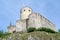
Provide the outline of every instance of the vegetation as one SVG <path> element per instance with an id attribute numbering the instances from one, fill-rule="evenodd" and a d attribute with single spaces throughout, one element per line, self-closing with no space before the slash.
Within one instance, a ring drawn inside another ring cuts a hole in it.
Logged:
<path id="1" fill-rule="evenodd" d="M 11 36 L 10 33 L 6 32 L 5 33 L 2 31 L 0 31 L 0 36 L 2 33 L 2 37 L 1 35 L 0 40 L 4 40 L 3 39 L 7 40 L 7 39 L 11 40 L 15 40 L 15 39 L 18 40 L 19 39 L 20 40 L 27 40 L 28 37 L 32 36 L 32 38 L 36 38 L 34 39 L 38 40 L 38 38 L 41 38 L 39 40 L 43 40 L 41 39 L 46 40 L 51 39 L 49 40 L 53 39 L 56 40 L 60 40 L 59 37 L 60 39 L 60 34 L 58 32 L 56 35 L 54 32 L 56 32 L 52 30 L 47 28 L 39 28 L 37 29 L 33 27 L 29 27 L 31 28 L 28 28 L 28 32 L 30 33 L 21 33 L 23 34 L 19 33 L 13 33 Z M 47 32 L 49 33 L 47 35 L 46 31 Z M 51 34 L 53 33 L 55 34 Z M 49 31 L 47 31 L 47 30 L 48 30 Z M 53 32 L 51 32 L 51 31 L 52 31 Z M 9 35 L 10 35 L 10 36 L 9 37 Z M 10 37 L 11 37 L 11 38 L 10 39 Z M 16 39 L 16 38 L 17 38 L 17 39 Z"/>
<path id="2" fill-rule="evenodd" d="M 3 31 L 0 31 L 0 36 L 1 38 L 4 34 Z"/>
<path id="3" fill-rule="evenodd" d="M 60 29 L 58 29 L 58 33 L 60 33 Z"/>
<path id="4" fill-rule="evenodd" d="M 4 35 L 5 36 L 10 35 L 12 33 L 5 32 Z"/>
<path id="5" fill-rule="evenodd" d="M 2 31 L 0 31 L 0 37 L 4 37 L 11 34 L 12 33 L 5 32 L 5 33 Z"/>
<path id="6" fill-rule="evenodd" d="M 28 34 L 29 32 L 40 31 L 48 32 L 49 33 L 57 33 L 57 32 L 55 32 L 55 31 L 48 28 L 43 28 L 45 27 L 39 28 L 37 29 L 33 27 L 31 27 L 27 28 L 27 30 Z M 0 37 L 4 37 L 10 35 L 12 33 L 5 32 L 5 33 L 2 31 L 0 31 Z M 58 33 L 59 33 L 60 33 L 60 29 L 59 28 Z"/>
<path id="7" fill-rule="evenodd" d="M 37 29 L 33 27 L 29 27 L 27 30 L 28 32 L 32 32 L 36 30 Z"/>
<path id="8" fill-rule="evenodd" d="M 36 28 L 31 27 L 26 30 L 29 32 L 38 31 L 42 31 L 50 33 L 57 33 L 55 31 L 48 28 L 43 27 L 41 28 L 36 29 Z"/>
<path id="9" fill-rule="evenodd" d="M 0 38 L 0 40 L 29 40 L 27 39 L 31 38 L 31 40 L 60 40 L 60 34 L 57 34 L 47 33 L 43 31 L 44 32 L 38 31 L 33 31 L 35 32 L 25 33 L 20 34 L 22 33 L 13 33 L 12 35 L 8 35 L 7 37 Z"/>
<path id="10" fill-rule="evenodd" d="M 43 28 L 38 28 L 37 31 L 44 31 L 50 33 L 57 33 L 55 31 L 48 28 L 42 27 Z"/>

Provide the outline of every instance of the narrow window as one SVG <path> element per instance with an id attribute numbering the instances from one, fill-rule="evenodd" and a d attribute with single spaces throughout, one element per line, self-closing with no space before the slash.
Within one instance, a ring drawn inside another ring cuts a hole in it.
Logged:
<path id="1" fill-rule="evenodd" d="M 24 11 L 25 11 L 25 10 L 24 9 Z"/>
<path id="2" fill-rule="evenodd" d="M 28 10 L 29 12 L 31 11 L 29 10 Z"/>

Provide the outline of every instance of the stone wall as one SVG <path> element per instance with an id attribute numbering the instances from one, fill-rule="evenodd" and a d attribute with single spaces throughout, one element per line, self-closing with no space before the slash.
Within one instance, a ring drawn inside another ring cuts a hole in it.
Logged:
<path id="1" fill-rule="evenodd" d="M 36 14 L 32 13 L 33 14 L 29 15 L 29 18 L 28 27 L 34 27 L 38 28 L 41 27 L 41 17 Z"/>
<path id="2" fill-rule="evenodd" d="M 21 10 L 20 14 L 20 18 L 23 19 L 27 19 L 30 13 L 31 14 L 32 13 L 32 9 L 28 7 L 23 7 Z"/>
<path id="3" fill-rule="evenodd" d="M 29 15 L 29 18 L 28 27 L 33 27 L 37 28 L 44 27 L 49 28 L 55 30 L 55 25 L 52 23 L 47 19 L 43 16 L 38 13 L 33 13 Z"/>
<path id="4" fill-rule="evenodd" d="M 55 30 L 55 25 L 43 16 L 41 16 L 42 20 L 41 18 L 41 23 L 42 25 L 40 26 L 50 28 L 53 30 Z"/>
<path id="5" fill-rule="evenodd" d="M 55 30 L 55 25 L 52 23 L 47 19 L 43 16 L 38 13 L 33 13 L 31 8 L 27 7 L 25 7 L 21 9 L 20 12 L 20 19 L 16 21 L 16 32 L 27 32 L 27 28 L 29 27 L 33 27 L 37 28 L 44 27 L 49 28 Z M 14 29 L 15 28 L 11 28 L 7 30 L 10 31 L 12 32 Z"/>
<path id="6" fill-rule="evenodd" d="M 12 33 L 16 30 L 16 27 L 14 26 L 9 26 L 11 27 L 7 28 L 7 32 Z"/>
<path id="7" fill-rule="evenodd" d="M 16 32 L 27 32 L 26 25 L 26 20 L 18 20 L 16 23 Z"/>
<path id="8" fill-rule="evenodd" d="M 19 32 L 27 32 L 27 28 L 29 27 L 33 27 L 37 28 L 44 27 L 49 28 L 53 30 L 55 30 L 55 25 L 53 24 L 48 20 L 44 17 L 38 13 L 33 13 L 29 15 L 28 18 L 29 19 L 22 20 L 18 20 L 16 23 L 16 31 Z"/>

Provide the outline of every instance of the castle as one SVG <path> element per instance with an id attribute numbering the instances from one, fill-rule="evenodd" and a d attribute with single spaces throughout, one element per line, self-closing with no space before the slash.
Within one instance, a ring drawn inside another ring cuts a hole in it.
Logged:
<path id="1" fill-rule="evenodd" d="M 55 25 L 52 23 L 47 19 L 45 17 L 38 13 L 33 12 L 31 8 L 29 7 L 23 7 L 20 11 L 20 19 L 16 21 L 16 26 L 15 26 L 11 24 L 10 25 L 9 27 L 8 25 L 7 32 L 11 33 L 16 32 L 27 32 L 27 28 L 32 27 L 37 28 L 35 29 L 42 27 L 51 28 L 49 29 L 55 30 Z"/>

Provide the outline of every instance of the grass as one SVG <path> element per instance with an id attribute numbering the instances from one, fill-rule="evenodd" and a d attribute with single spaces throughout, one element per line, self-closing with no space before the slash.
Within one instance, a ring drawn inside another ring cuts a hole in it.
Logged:
<path id="1" fill-rule="evenodd" d="M 33 31 L 35 32 L 25 33 L 15 33 L 11 34 L 6 37 L 5 37 L 1 39 L 6 39 L 10 36 L 11 36 L 11 40 L 15 40 L 15 38 L 18 38 L 22 40 L 27 40 L 30 35 L 35 39 L 38 40 L 38 38 L 42 40 L 48 40 L 53 38 L 55 40 L 60 40 L 59 37 L 60 39 L 60 34 L 58 33 L 53 33 L 55 34 L 51 33 L 44 32 L 42 31 L 43 32 L 39 31 Z"/>

